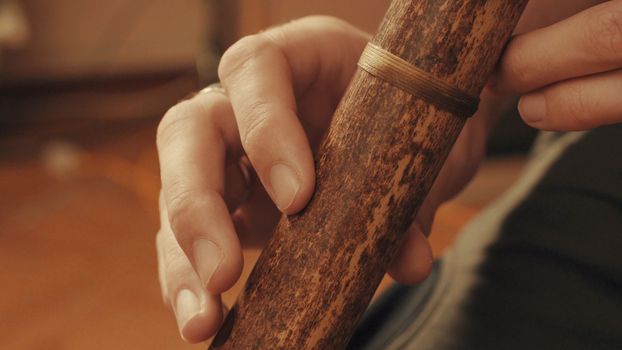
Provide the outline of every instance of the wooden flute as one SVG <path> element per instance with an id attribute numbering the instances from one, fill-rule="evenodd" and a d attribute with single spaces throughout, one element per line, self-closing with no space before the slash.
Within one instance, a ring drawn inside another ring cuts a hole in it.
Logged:
<path id="1" fill-rule="evenodd" d="M 316 156 L 317 181 L 314 196 L 306 208 L 298 214 L 282 218 L 252 272 L 245 287 L 210 347 L 217 350 L 278 349 L 341 349 L 345 347 L 404 238 L 404 234 L 431 187 L 467 118 L 477 111 L 478 98 L 528 0 L 393 0 L 376 34 L 361 56 L 359 67 L 335 113 L 328 132 Z"/>

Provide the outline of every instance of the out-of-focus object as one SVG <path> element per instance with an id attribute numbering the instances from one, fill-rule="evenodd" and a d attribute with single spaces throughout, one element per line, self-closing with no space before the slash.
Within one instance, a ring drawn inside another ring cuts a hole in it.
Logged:
<path id="1" fill-rule="evenodd" d="M 27 41 L 29 37 L 30 31 L 29 27 L 21 6 L 17 0 L 0 0 L 0 55 L 4 49 L 16 49 L 24 45 Z"/>
<path id="2" fill-rule="evenodd" d="M 20 123 L 39 124 L 43 121 L 58 123 L 62 120 L 72 124 L 78 120 L 111 120 L 145 118 L 158 118 L 172 105 L 198 88 L 195 60 L 211 36 L 210 12 L 203 0 L 112 0 L 108 1 L 88 0 L 20 0 L 23 15 L 28 21 L 30 28 L 29 40 L 19 49 L 7 51 L 0 66 L 0 129 L 3 123 L 13 124 Z M 17 0 L 5 0 L 15 5 Z"/>
<path id="3" fill-rule="evenodd" d="M 201 83 L 205 86 L 218 80 L 216 73 L 220 55 L 231 45 L 243 36 L 256 33 L 268 27 L 284 23 L 291 20 L 310 15 L 327 15 L 341 18 L 369 32 L 374 32 L 389 4 L 389 0 L 342 0 L 338 1 L 324 0 L 309 1 L 305 0 L 204 0 L 208 8 L 210 23 L 208 30 L 210 40 L 206 41 L 206 45 L 203 51 L 197 58 L 197 67 Z M 356 11 L 351 10 L 356 7 Z"/>
<path id="4" fill-rule="evenodd" d="M 299 0 L 292 1 L 272 0 L 237 0 L 239 8 L 238 12 L 238 23 L 237 32 L 238 36 L 252 34 L 268 26 L 282 23 L 293 19 L 312 14 L 323 15 L 329 15 L 341 18 L 369 32 L 375 32 L 390 2 L 389 0 L 317 0 L 313 1 Z"/>
<path id="5" fill-rule="evenodd" d="M 112 0 L 108 1 L 88 0 L 21 0 L 23 11 L 31 26 L 31 37 L 27 46 L 6 56 L 2 81 L 30 81 L 80 79 L 89 77 L 132 75 L 173 70 L 194 65 L 194 60 L 201 49 L 205 33 L 207 14 L 202 0 L 173 1 L 169 0 Z M 9 0 L 8 4 L 16 2 Z"/>

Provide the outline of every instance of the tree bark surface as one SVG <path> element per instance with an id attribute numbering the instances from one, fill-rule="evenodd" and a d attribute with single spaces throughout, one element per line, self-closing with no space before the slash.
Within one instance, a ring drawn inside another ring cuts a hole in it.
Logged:
<path id="1" fill-rule="evenodd" d="M 407 229 L 428 192 L 465 122 L 465 117 L 455 115 L 417 96 L 411 95 L 359 68 L 335 113 L 328 132 L 316 156 L 317 181 L 315 193 L 310 203 L 300 214 L 282 218 L 251 274 L 243 291 L 211 346 L 212 349 L 325 349 L 334 350 L 344 348 L 400 245 Z M 523 0 L 394 0 L 372 42 L 441 80 L 475 97 L 479 96 L 527 2 Z"/>

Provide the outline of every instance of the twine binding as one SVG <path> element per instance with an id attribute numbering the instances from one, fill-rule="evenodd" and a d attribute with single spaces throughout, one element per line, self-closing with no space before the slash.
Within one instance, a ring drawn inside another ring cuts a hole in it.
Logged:
<path id="1" fill-rule="evenodd" d="M 359 67 L 374 76 L 387 82 L 404 91 L 421 98 L 439 108 L 466 118 L 472 116 L 477 110 L 480 98 L 474 97 L 426 72 L 393 54 L 372 43 L 368 43 L 358 63 Z"/>

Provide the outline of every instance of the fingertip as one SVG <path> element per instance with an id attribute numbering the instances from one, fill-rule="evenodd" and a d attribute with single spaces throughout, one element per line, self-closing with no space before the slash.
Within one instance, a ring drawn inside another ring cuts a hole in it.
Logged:
<path id="1" fill-rule="evenodd" d="M 281 121 L 269 120 L 265 122 L 273 126 L 263 125 L 264 131 L 257 131 L 260 127 L 255 127 L 256 131 L 251 133 L 245 139 L 245 147 L 248 157 L 260 180 L 276 207 L 284 214 L 291 215 L 303 209 L 311 198 L 315 185 L 315 173 L 313 155 L 306 134 L 298 121 L 293 118 Z"/>
<path id="2" fill-rule="evenodd" d="M 394 279 L 400 283 L 410 285 L 419 283 L 426 279 L 432 271 L 433 265 L 433 255 L 431 247 L 427 239 L 420 229 L 414 229 L 408 232 L 404 242 L 393 262 L 390 269 L 389 273 Z"/>
<path id="3" fill-rule="evenodd" d="M 219 297 L 217 296 L 207 295 L 200 311 L 196 313 L 184 322 L 179 324 L 179 331 L 183 340 L 189 343 L 196 343 L 204 341 L 213 336 L 218 330 L 223 321 L 222 305 Z"/>
<path id="4" fill-rule="evenodd" d="M 547 108 L 546 99 L 543 93 L 536 92 L 524 96 L 520 98 L 518 105 L 518 110 L 520 115 L 524 122 L 531 126 L 541 126 L 546 118 Z"/>
<path id="5" fill-rule="evenodd" d="M 292 206 L 300 190 L 302 183 L 300 176 L 289 165 L 282 163 L 277 163 L 272 165 L 269 171 L 268 180 L 271 195 L 277 207 L 283 212 L 287 212 Z"/>
<path id="6" fill-rule="evenodd" d="M 232 287 L 241 274 L 243 265 L 242 249 L 227 207 L 221 196 L 208 191 L 202 194 L 196 194 L 193 200 L 186 199 L 183 204 L 174 205 L 177 209 L 168 211 L 171 219 L 174 238 L 185 254 L 199 279 L 202 287 L 215 294 L 221 293 Z"/>
<path id="7" fill-rule="evenodd" d="M 293 170 L 293 167 L 281 163 L 277 163 L 270 168 L 269 175 L 269 192 L 275 204 L 281 212 L 287 215 L 295 214 L 304 208 L 312 196 L 315 185 L 315 176 L 313 167 L 306 167 L 303 172 Z"/>

